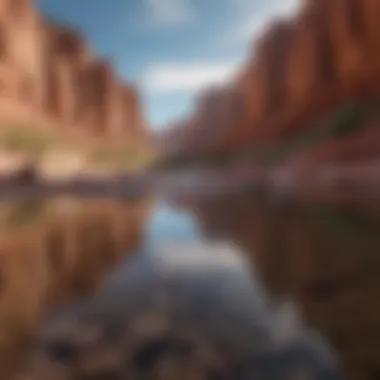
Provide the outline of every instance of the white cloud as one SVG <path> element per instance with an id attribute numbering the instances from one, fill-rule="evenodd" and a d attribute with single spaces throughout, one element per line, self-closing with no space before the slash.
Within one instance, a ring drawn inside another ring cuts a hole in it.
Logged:
<path id="1" fill-rule="evenodd" d="M 239 20 L 239 24 L 234 26 L 235 32 L 232 33 L 234 43 L 235 42 L 239 42 L 246 43 L 253 40 L 258 37 L 268 23 L 272 20 L 278 17 L 288 17 L 294 14 L 298 8 L 299 0 L 269 0 L 265 1 L 243 0 L 238 0 L 242 15 L 248 15 Z"/>
<path id="2" fill-rule="evenodd" d="M 187 24 L 195 19 L 196 11 L 190 4 L 188 0 L 143 0 L 144 12 L 145 10 L 146 23 L 150 26 L 160 28 L 177 26 Z"/>
<path id="3" fill-rule="evenodd" d="M 198 62 L 182 64 L 172 63 L 161 63 L 151 66 L 146 72 L 143 78 L 142 84 L 144 89 L 150 93 L 159 93 L 163 94 L 179 92 L 196 92 L 206 87 L 214 85 L 219 85 L 228 82 L 236 71 L 240 63 L 236 60 L 222 62 Z"/>

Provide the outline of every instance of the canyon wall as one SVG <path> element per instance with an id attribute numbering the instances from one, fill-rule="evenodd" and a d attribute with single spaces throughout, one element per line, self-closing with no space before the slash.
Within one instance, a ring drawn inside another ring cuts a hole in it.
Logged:
<path id="1" fill-rule="evenodd" d="M 24 120 L 18 116 L 27 113 L 32 116 L 27 119 L 35 123 L 42 119 L 58 129 L 80 132 L 85 135 L 117 140 L 121 138 L 128 143 L 143 143 L 146 133 L 138 95 L 135 87 L 128 83 L 122 83 L 116 75 L 110 63 L 96 56 L 77 32 L 64 25 L 57 25 L 44 19 L 35 8 L 31 0 L 0 0 L 0 102 L 3 106 L 0 113 L 0 120 L 10 120 L 16 123 Z"/>
<path id="2" fill-rule="evenodd" d="M 230 92 L 229 100 L 220 101 L 214 94 L 212 105 L 198 108 L 183 128 L 175 128 L 163 137 L 165 148 L 170 150 L 174 145 L 177 151 L 190 152 L 196 148 L 196 154 L 201 150 L 220 151 L 236 150 L 245 147 L 253 148 L 264 144 L 285 140 L 296 133 L 309 128 L 320 117 L 347 101 L 361 99 L 376 99 L 379 92 L 380 64 L 378 53 L 380 46 L 380 27 L 376 21 L 380 13 L 380 3 L 376 0 L 302 0 L 297 13 L 291 19 L 274 21 L 255 44 L 250 58 L 226 89 L 215 89 L 216 93 Z"/>

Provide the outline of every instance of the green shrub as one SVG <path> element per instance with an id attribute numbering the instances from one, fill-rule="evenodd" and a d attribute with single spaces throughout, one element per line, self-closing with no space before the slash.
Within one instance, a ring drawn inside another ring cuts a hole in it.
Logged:
<path id="1" fill-rule="evenodd" d="M 88 153 L 88 159 L 91 164 L 99 165 L 103 164 L 112 166 L 118 169 L 129 169 L 139 167 L 143 167 L 150 159 L 149 154 L 144 152 L 133 149 L 119 148 L 99 148 Z"/>
<path id="2" fill-rule="evenodd" d="M 0 140 L 4 148 L 10 151 L 25 153 L 34 156 L 45 154 L 48 149 L 52 148 L 55 143 L 53 136 L 46 132 L 29 130 L 25 128 L 16 127 L 11 129 L 8 128 L 3 130 L 3 131 L 0 135 Z"/>
<path id="3" fill-rule="evenodd" d="M 38 201 L 30 200 L 23 200 L 25 201 L 15 202 L 9 210 L 3 223 L 7 227 L 19 227 L 27 225 L 35 222 L 43 218 L 48 215 L 47 212 L 48 211 L 46 203 Z"/>
<path id="4" fill-rule="evenodd" d="M 302 130 L 287 140 L 256 148 L 252 150 L 245 155 L 258 163 L 265 164 L 271 164 L 285 159 L 320 142 L 333 138 L 338 138 L 356 130 L 361 127 L 363 123 L 370 114 L 370 106 L 358 102 L 348 102 L 317 122 L 311 128 Z"/>
<path id="5" fill-rule="evenodd" d="M 331 115 L 331 117 L 328 122 L 330 127 L 331 135 L 335 137 L 339 137 L 346 134 L 357 130 L 368 117 L 370 113 L 370 111 L 367 106 L 359 103 L 349 103 L 344 106 Z"/>

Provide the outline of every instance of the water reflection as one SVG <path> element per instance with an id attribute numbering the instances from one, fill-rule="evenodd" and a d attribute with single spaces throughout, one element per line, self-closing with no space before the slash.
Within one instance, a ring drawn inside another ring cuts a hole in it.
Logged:
<path id="1" fill-rule="evenodd" d="M 8 380 L 11 368 L 18 367 L 16 379 L 181 379 L 337 379 L 342 371 L 345 379 L 378 379 L 380 371 L 379 337 L 380 311 L 377 305 L 380 294 L 380 245 L 378 208 L 352 210 L 305 204 L 280 205 L 241 197 L 234 198 L 198 197 L 168 201 L 124 203 L 103 200 L 81 201 L 63 198 L 46 202 L 27 201 L 0 204 L 0 378 Z M 48 317 L 40 332 L 36 327 L 46 313 Z M 31 339 L 38 330 L 37 339 Z M 25 360 L 20 354 L 27 352 Z"/>
<path id="2" fill-rule="evenodd" d="M 46 309 L 66 300 L 86 296 L 95 290 L 106 276 L 108 269 L 117 263 L 125 252 L 137 246 L 147 207 L 143 203 L 127 204 L 119 204 L 115 202 L 100 200 L 84 201 L 78 202 L 72 199 L 58 199 L 47 202 L 31 201 L 0 203 L 0 378 L 7 379 L 10 370 L 19 365 L 20 357 L 41 319 Z"/>
<path id="3" fill-rule="evenodd" d="M 344 372 L 346 379 L 376 379 L 380 377 L 380 351 L 378 347 L 380 340 L 380 309 L 377 305 L 380 295 L 380 258 L 378 254 L 380 250 L 380 222 L 378 207 L 352 210 L 330 208 L 320 205 L 289 205 L 280 207 L 267 202 L 240 198 L 228 202 L 228 207 L 224 208 L 220 207 L 220 202 L 205 202 L 200 199 L 193 199 L 185 205 L 199 216 L 205 234 L 212 236 L 223 236 L 236 244 L 249 254 L 256 268 L 260 281 L 275 300 L 289 299 L 299 307 L 303 320 L 310 326 L 314 327 L 325 337 L 336 354 L 339 366 Z"/>
<path id="4" fill-rule="evenodd" d="M 203 237 L 198 225 L 198 222 L 196 216 L 192 214 L 191 210 L 182 210 L 177 208 L 164 200 L 158 200 L 151 210 L 151 215 L 145 228 L 144 241 L 145 246 L 150 248 L 152 252 L 158 245 L 178 242 L 183 245 L 197 241 L 201 241 Z"/>
<path id="5" fill-rule="evenodd" d="M 56 311 L 48 320 L 32 355 L 24 370 L 30 379 L 192 379 L 332 379 L 339 378 L 328 344 L 318 332 L 303 322 L 304 313 L 299 314 L 299 300 L 290 292 L 268 292 L 261 286 L 263 259 L 259 251 L 262 243 L 267 252 L 263 260 L 272 260 L 269 253 L 281 251 L 281 242 L 276 242 L 275 236 L 282 237 L 280 219 L 268 219 L 278 227 L 270 232 L 257 223 L 266 223 L 265 214 L 257 214 L 252 205 L 230 200 L 227 208 L 217 202 L 204 204 L 200 201 L 187 204 L 190 214 L 161 203 L 157 204 L 150 217 L 139 253 L 126 258 L 96 295 L 78 303 L 69 305 Z M 252 220 L 247 217 L 247 212 L 253 212 Z M 252 246 L 246 243 L 258 241 L 258 245 Z M 286 285 L 283 274 L 279 283 Z M 198 226 L 191 212 L 198 216 Z M 269 280 L 264 277 L 264 284 L 271 285 Z M 250 254 L 257 251 L 257 260 Z M 238 215 L 244 209 L 243 219 Z"/>

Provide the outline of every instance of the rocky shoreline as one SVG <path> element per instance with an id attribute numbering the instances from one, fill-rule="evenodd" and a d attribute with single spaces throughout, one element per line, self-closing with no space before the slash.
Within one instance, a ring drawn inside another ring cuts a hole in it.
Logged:
<path id="1" fill-rule="evenodd" d="M 149 188 L 147 179 L 142 176 L 122 174 L 115 176 L 108 175 L 101 178 L 94 178 L 90 176 L 84 176 L 61 180 L 49 180 L 41 179 L 26 170 L 23 170 L 12 174 L 0 176 L 0 200 L 22 199 L 25 198 L 46 198 L 64 195 L 79 197 L 109 197 L 134 198 L 144 196 Z"/>
<path id="2" fill-rule="evenodd" d="M 243 193 L 255 197 L 264 197 L 276 202 L 286 203 L 291 202 L 300 202 L 329 204 L 333 206 L 352 207 L 363 206 L 375 207 L 380 204 L 380 159 L 374 159 L 348 164 L 331 163 L 314 167 L 309 170 L 298 170 L 294 167 L 278 166 L 270 168 L 257 167 L 235 167 L 219 169 L 200 169 L 186 174 L 186 171 L 171 172 L 165 179 L 163 174 L 158 176 L 159 180 L 154 181 L 161 193 L 176 197 L 187 197 L 201 194 L 202 196 L 219 197 L 233 193 Z"/>
<path id="3" fill-rule="evenodd" d="M 79 197 L 113 197 L 130 198 L 141 197 L 149 193 L 155 192 L 174 195 L 197 194 L 220 196 L 234 192 L 243 192 L 255 196 L 264 196 L 276 201 L 284 202 L 293 201 L 319 202 L 340 206 L 353 206 L 357 204 L 378 204 L 380 199 L 380 159 L 375 158 L 351 163 L 325 163 L 305 169 L 287 165 L 281 165 L 265 168 L 260 166 L 232 167 L 227 168 L 166 170 L 159 172 L 146 172 L 106 174 L 95 176 L 84 173 L 61 179 L 51 179 L 42 177 L 31 167 L 25 167 L 9 174 L 0 174 L 0 200 L 7 200 L 17 198 L 41 198 L 68 195 Z"/>

